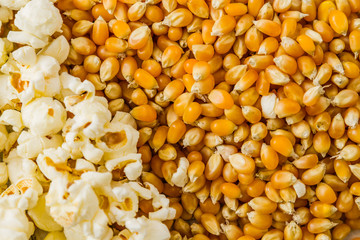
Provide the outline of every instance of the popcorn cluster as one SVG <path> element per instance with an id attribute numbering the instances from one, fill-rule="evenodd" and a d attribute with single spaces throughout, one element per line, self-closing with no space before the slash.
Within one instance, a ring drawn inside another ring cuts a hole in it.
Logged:
<path id="1" fill-rule="evenodd" d="M 67 40 L 62 36 L 53 39 L 51 35 L 60 31 L 62 20 L 59 10 L 48 0 L 0 0 L 0 23 L 5 24 L 11 20 L 20 31 L 9 31 L 6 39 L 0 39 L 0 107 L 2 113 L 0 117 L 0 149 L 3 153 L 3 162 L 0 162 L 0 186 L 2 190 L 0 198 L 0 235 L 2 239 L 27 240 L 34 234 L 40 234 L 36 228 L 49 233 L 44 239 L 66 239 L 70 240 L 89 239 L 94 240 L 121 239 L 121 235 L 131 240 L 150 239 L 164 240 L 170 238 L 169 230 L 161 221 L 175 218 L 176 209 L 169 207 L 170 201 L 151 184 L 138 181 L 142 171 L 141 154 L 137 153 L 136 145 L 139 137 L 135 121 L 129 113 L 118 112 L 112 118 L 106 98 L 95 95 L 95 86 L 87 80 L 83 81 L 61 70 L 60 66 L 66 59 L 70 50 Z M 154 211 L 149 213 L 148 217 L 138 215 L 140 199 L 151 200 Z M 185 185 L 185 181 L 181 171 L 174 176 L 174 184 Z M 113 181 L 112 170 L 120 171 L 123 176 L 121 181 Z M 14 43 L 25 45 L 14 50 Z M 121 230 L 114 230 L 113 225 L 119 226 Z M 184 169 L 188 166 L 188 162 L 184 160 Z M 18 10 L 14 18 L 12 10 Z"/>

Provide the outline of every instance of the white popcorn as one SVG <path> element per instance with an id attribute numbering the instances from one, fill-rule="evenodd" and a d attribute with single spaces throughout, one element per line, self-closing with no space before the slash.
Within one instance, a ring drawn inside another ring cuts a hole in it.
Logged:
<path id="1" fill-rule="evenodd" d="M 26 158 L 34 158 L 38 156 L 44 149 L 51 148 L 56 148 L 60 146 L 63 142 L 63 138 L 59 135 L 58 134 L 45 136 L 41 136 L 35 135 L 32 133 L 28 131 L 22 131 L 20 135 L 17 140 L 18 145 L 17 147 L 17 151 L 18 155 L 23 157 Z"/>
<path id="2" fill-rule="evenodd" d="M 34 224 L 30 221 L 28 219 L 26 215 L 24 210 L 16 208 L 10 208 L 4 207 L 0 205 L 0 235 L 3 239 L 22 240 L 28 240 L 34 232 L 35 230 Z"/>
<path id="3" fill-rule="evenodd" d="M 74 226 L 64 228 L 64 232 L 67 240 L 90 240 L 88 239 L 95 240 L 109 240 L 111 239 L 113 235 L 113 231 L 109 228 L 108 223 L 108 219 L 106 215 L 102 210 L 98 210 L 93 219 L 89 221 L 84 221 Z"/>
<path id="4" fill-rule="evenodd" d="M 18 155 L 16 149 L 14 149 L 9 153 L 8 157 L 4 158 L 4 162 L 7 163 L 8 172 L 9 178 L 12 183 L 14 183 L 24 178 L 35 178 L 35 177 L 37 166 L 35 162 L 26 158 L 24 158 Z"/>
<path id="5" fill-rule="evenodd" d="M 125 156 L 131 153 L 137 153 L 136 145 L 139 137 L 139 132 L 129 125 L 118 123 L 110 126 L 111 128 L 105 129 L 106 134 L 102 137 L 96 140 L 96 146 L 104 151 L 104 160 L 109 160 Z"/>
<path id="6" fill-rule="evenodd" d="M 263 116 L 265 118 L 276 118 L 276 115 L 274 111 L 275 106 L 278 100 L 276 94 L 274 93 L 269 93 L 268 95 L 264 96 L 261 97 L 261 104 Z"/>
<path id="7" fill-rule="evenodd" d="M 131 126 L 135 129 L 137 129 L 137 125 L 135 120 L 131 115 L 130 113 L 117 111 L 115 115 L 111 121 L 109 125 L 110 125 L 109 128 L 112 128 L 112 125 L 118 125 L 116 124 L 121 123 L 126 124 Z"/>
<path id="8" fill-rule="evenodd" d="M 61 29 L 62 24 L 62 20 L 61 15 L 58 9 L 50 1 L 44 0 L 31 0 L 26 6 L 19 10 L 15 17 L 15 21 L 14 22 L 16 27 L 25 32 L 30 33 L 42 39 L 50 36 Z"/>
<path id="9" fill-rule="evenodd" d="M 81 131 L 86 137 L 94 139 L 101 136 L 104 132 L 104 125 L 111 120 L 111 114 L 107 107 L 108 107 L 106 98 L 100 97 L 94 97 L 83 101 L 82 96 L 69 96 L 64 99 L 65 105 L 67 110 L 71 112 L 75 115 L 72 120 L 73 124 L 71 127 L 71 131 L 78 132 L 76 131 Z"/>
<path id="10" fill-rule="evenodd" d="M 34 48 L 28 46 L 24 46 L 12 52 L 12 57 L 13 55 L 14 60 L 23 65 L 32 65 L 36 64 L 37 58 Z"/>
<path id="11" fill-rule="evenodd" d="M 130 238 L 129 240 L 166 240 L 170 239 L 170 234 L 168 228 L 164 224 L 159 221 L 147 219 L 144 217 L 138 217 L 140 218 L 132 219 L 126 222 L 126 227 L 133 233 Z"/>
<path id="12" fill-rule="evenodd" d="M 133 153 L 132 153 L 122 157 L 113 159 L 106 162 L 105 165 L 108 170 L 111 171 L 115 169 L 123 169 L 124 167 L 124 171 L 129 180 L 136 180 L 141 174 L 142 169 L 141 158 L 141 154 Z"/>
<path id="13" fill-rule="evenodd" d="M 67 188 L 68 182 L 66 178 L 61 177 L 57 177 L 51 182 L 50 186 L 49 191 L 46 197 L 46 203 L 50 208 L 50 214 L 54 219 L 59 224 L 64 227 L 69 227 L 74 226 L 84 221 L 91 221 L 99 209 L 99 201 L 97 196 L 89 184 L 87 184 L 83 181 L 77 180 L 72 183 L 68 189 Z"/>
<path id="14" fill-rule="evenodd" d="M 19 94 L 19 98 L 23 103 L 27 103 L 35 97 L 52 97 L 60 93 L 61 84 L 60 83 L 60 79 L 58 74 L 60 67 L 56 59 L 49 56 L 39 55 L 35 65 L 23 67 L 21 69 L 21 79 L 29 82 L 29 86 L 23 91 Z"/>
<path id="15" fill-rule="evenodd" d="M 69 171 L 71 170 L 71 168 L 67 166 L 67 160 L 69 159 L 70 155 L 68 152 L 63 149 L 59 147 L 60 148 L 54 149 L 56 148 L 46 149 L 42 152 L 44 153 L 38 156 L 36 161 L 41 172 L 49 179 L 53 180 L 53 182 L 56 178 L 60 178 L 64 176 L 67 176 Z"/>
<path id="16" fill-rule="evenodd" d="M 42 49 L 40 52 L 41 55 L 45 55 L 50 56 L 57 60 L 59 64 L 62 64 L 67 58 L 69 54 L 70 48 L 70 46 L 68 42 L 65 37 L 61 35 L 50 43 L 46 48 Z"/>
<path id="17" fill-rule="evenodd" d="M 25 6 L 30 0 L 0 0 L 0 5 L 4 6 L 12 10 L 18 10 Z"/>
<path id="18" fill-rule="evenodd" d="M 11 86 L 10 81 L 10 76 L 8 75 L 0 74 L 0 108 L 2 108 L 7 104 L 13 99 L 17 97 L 13 91 L 14 88 Z"/>
<path id="19" fill-rule="evenodd" d="M 162 221 L 173 219 L 174 219 L 176 214 L 176 210 L 173 208 L 161 208 L 161 209 L 154 212 L 150 212 L 149 215 L 149 219 L 155 220 Z"/>
<path id="20" fill-rule="evenodd" d="M 83 82 L 78 78 L 71 75 L 66 72 L 62 72 L 60 76 L 60 80 L 62 87 L 61 91 L 61 95 L 62 95 L 64 99 L 66 96 L 77 95 L 82 95 L 82 100 L 88 99 L 94 96 L 95 94 L 95 88 L 93 84 L 87 80 L 83 81 Z M 86 93 L 86 96 L 84 96 L 84 93 Z"/>
<path id="21" fill-rule="evenodd" d="M 171 182 L 176 186 L 180 187 L 184 187 L 188 181 L 189 180 L 188 177 L 187 171 L 189 166 L 189 162 L 185 157 L 181 157 L 179 160 L 179 163 L 177 171 L 172 175 Z"/>
<path id="22" fill-rule="evenodd" d="M 44 136 L 58 133 L 63 127 L 65 123 L 66 119 L 66 112 L 64 108 L 60 102 L 51 98 L 47 97 L 44 97 L 35 99 L 27 105 L 23 106 L 21 112 L 23 121 L 25 126 L 29 128 L 31 132 L 35 134 L 40 136 Z"/>
<path id="23" fill-rule="evenodd" d="M 0 6 L 0 22 L 5 23 L 10 22 L 8 21 L 13 19 L 13 14 L 12 10 L 4 6 Z M 2 5 L 1 3 L 2 1 L 0 0 L 0 5 Z"/>
<path id="24" fill-rule="evenodd" d="M 36 49 L 46 46 L 47 42 L 47 40 L 44 40 L 35 36 L 30 33 L 22 31 L 10 31 L 7 36 L 8 40 L 9 40 L 12 42 L 18 43 L 20 44 L 29 45 L 32 47 Z"/>
<path id="25" fill-rule="evenodd" d="M 17 132 L 21 131 L 23 127 L 23 125 L 20 112 L 12 109 L 7 109 L 9 110 L 5 110 L 0 117 L 0 124 L 8 125 L 12 126 L 13 130 Z"/>
<path id="26" fill-rule="evenodd" d="M 75 170 L 78 171 L 96 171 L 95 167 L 91 162 L 87 161 L 84 159 L 77 159 L 76 161 Z"/>

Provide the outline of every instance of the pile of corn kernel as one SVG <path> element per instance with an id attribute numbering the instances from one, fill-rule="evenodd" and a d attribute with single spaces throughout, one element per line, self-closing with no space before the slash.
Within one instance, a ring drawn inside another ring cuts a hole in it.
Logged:
<path id="1" fill-rule="evenodd" d="M 360 229 L 360 60 L 360 0 L 56 0 L 0 0 L 0 148 L 2 155 L 0 166 L 0 236 L 5 239 L 86 240 L 245 240 L 262 239 L 309 240 L 345 239 L 352 230 Z"/>

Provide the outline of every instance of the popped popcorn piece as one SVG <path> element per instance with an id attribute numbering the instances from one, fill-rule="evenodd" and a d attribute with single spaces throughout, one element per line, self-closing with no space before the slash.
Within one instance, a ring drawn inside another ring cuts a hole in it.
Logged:
<path id="1" fill-rule="evenodd" d="M 179 163 L 177 171 L 172 175 L 171 182 L 176 186 L 180 187 L 184 187 L 189 180 L 188 177 L 187 171 L 189 166 L 189 162 L 185 157 L 181 157 L 179 160 Z"/>
<path id="2" fill-rule="evenodd" d="M 39 54 L 44 55 L 50 56 L 57 60 L 59 64 L 62 64 L 67 58 L 69 54 L 70 48 L 70 46 L 68 42 L 65 37 L 61 35 L 50 43 L 50 44 L 40 51 Z"/>
<path id="3" fill-rule="evenodd" d="M 155 239 L 160 240 L 166 240 L 170 238 L 170 234 L 168 228 L 164 224 L 159 221 L 147 219 L 144 217 L 140 217 L 126 222 L 126 227 L 133 233 L 131 236 L 129 240 L 151 240 Z"/>
<path id="4" fill-rule="evenodd" d="M 113 159 L 106 162 L 105 165 L 108 170 L 111 171 L 115 169 L 124 169 L 124 171 L 126 175 L 129 180 L 135 180 L 141 175 L 142 169 L 141 158 L 141 154 L 133 153 L 132 153 L 122 157 Z"/>
<path id="5" fill-rule="evenodd" d="M 17 147 L 17 152 L 19 156 L 26 158 L 34 158 L 38 156 L 44 149 L 51 148 L 55 148 L 59 147 L 63 143 L 63 139 L 61 135 L 58 134 L 43 136 L 34 135 L 34 134 L 28 131 L 22 131 L 18 138 L 17 139 L 18 146 Z"/>
<path id="6" fill-rule="evenodd" d="M 64 72 L 60 74 L 60 81 L 62 86 L 61 93 L 62 97 L 65 98 L 66 96 L 77 95 L 81 95 L 82 99 L 78 100 L 83 100 L 91 98 L 95 95 L 95 88 L 93 84 L 90 81 L 86 80 L 82 82 L 80 79 L 71 75 L 66 72 Z"/>
<path id="7" fill-rule="evenodd" d="M 117 124 L 113 124 L 108 127 L 112 128 L 105 128 L 105 135 L 100 138 L 96 139 L 96 146 L 104 151 L 104 159 L 105 161 L 125 156 L 132 153 L 137 153 L 136 145 L 139 137 L 139 133 L 134 128 L 129 125 L 119 123 Z"/>
<path id="8" fill-rule="evenodd" d="M 14 94 L 13 92 L 13 88 L 10 84 L 10 76 L 2 74 L 0 74 L 0 108 L 2 108 L 9 103 L 12 99 L 16 98 L 15 92 Z"/>
<path id="9" fill-rule="evenodd" d="M 16 149 L 13 149 L 5 159 L 4 157 L 4 162 L 7 163 L 8 173 L 10 181 L 13 183 L 25 178 L 36 178 L 36 173 L 37 166 L 35 162 L 27 158 L 24 158 L 18 155 Z"/>
<path id="10" fill-rule="evenodd" d="M 0 124 L 8 125 L 12 126 L 13 130 L 17 132 L 19 132 L 23 129 L 23 125 L 20 112 L 12 109 L 7 109 L 9 110 L 5 110 L 0 117 Z"/>
<path id="11" fill-rule="evenodd" d="M 28 210 L 28 214 L 34 222 L 37 227 L 45 231 L 51 232 L 52 231 L 60 231 L 62 230 L 62 226 L 55 222 L 53 218 L 50 216 L 49 209 L 46 205 L 46 201 L 45 200 L 46 194 L 42 194 L 44 195 L 41 195 L 35 207 L 32 208 Z"/>
<path id="12" fill-rule="evenodd" d="M 274 111 L 275 106 L 277 101 L 278 101 L 277 97 L 275 93 L 271 93 L 265 96 L 262 96 L 261 100 L 261 104 L 263 117 L 268 118 L 276 118 L 276 114 Z"/>
<path id="13" fill-rule="evenodd" d="M 96 171 L 95 166 L 90 162 L 84 159 L 80 159 L 82 158 L 76 160 L 75 170 L 78 171 Z"/>
<path id="14" fill-rule="evenodd" d="M 99 209 L 99 202 L 98 198 L 93 190 L 90 185 L 81 180 L 77 180 L 72 183 L 68 189 L 67 187 L 69 182 L 66 177 L 58 177 L 54 178 L 50 185 L 49 191 L 46 197 L 46 205 L 50 207 L 50 214 L 54 219 L 58 223 L 65 228 L 77 225 L 83 221 L 91 221 Z"/>
<path id="15" fill-rule="evenodd" d="M 44 136 L 58 133 L 63 127 L 65 123 L 66 119 L 66 112 L 64 108 L 60 102 L 51 98 L 46 97 L 45 97 L 35 99 L 28 104 L 22 107 L 21 112 L 23 121 L 25 126 L 29 128 L 31 132 L 35 134 L 35 135 Z"/>
<path id="16" fill-rule="evenodd" d="M 18 10 L 25 6 L 30 0 L 0 0 L 0 5 L 4 6 L 12 10 Z"/>
<path id="17" fill-rule="evenodd" d="M 15 61 L 16 61 L 22 65 L 32 65 L 36 64 L 37 58 L 34 48 L 28 46 L 24 46 L 12 52 L 12 55 Z"/>
<path id="18" fill-rule="evenodd" d="M 38 158 L 37 156 L 36 162 L 39 168 L 44 175 L 46 177 L 54 181 L 58 178 L 67 177 L 70 170 L 72 169 L 67 165 L 67 161 L 70 157 L 70 154 L 66 151 L 60 147 L 56 148 L 55 150 L 55 148 L 45 149 L 42 154 L 39 154 Z"/>
<path id="19" fill-rule="evenodd" d="M 108 221 L 109 221 L 106 215 L 102 210 L 98 210 L 95 215 L 93 219 L 91 221 L 87 221 L 81 222 L 81 223 L 71 227 L 65 228 L 64 231 L 67 240 L 86 240 L 90 239 L 95 240 L 109 240 L 111 239 L 113 235 L 113 231 L 108 227 Z"/>
<path id="20" fill-rule="evenodd" d="M 72 119 L 73 123 L 70 130 L 76 132 L 81 131 L 88 138 L 94 139 L 103 135 L 104 131 L 104 127 L 106 123 L 110 121 L 111 117 L 111 113 L 108 109 L 107 100 L 103 97 L 98 97 L 96 96 L 90 99 L 84 100 L 82 96 L 67 96 L 64 100 L 67 111 L 71 112 L 75 115 Z"/>
<path id="21" fill-rule="evenodd" d="M 35 97 L 53 97 L 60 93 L 60 89 L 61 87 L 59 75 L 58 73 L 60 69 L 60 67 L 56 59 L 52 57 L 48 56 L 39 55 L 35 65 L 20 67 L 22 81 L 28 81 L 28 87 L 24 90 L 18 94 L 21 101 L 26 104 L 30 101 Z"/>
<path id="22" fill-rule="evenodd" d="M 21 9 L 16 14 L 14 23 L 16 27 L 25 32 L 30 33 L 42 39 L 50 36 L 61 29 L 62 23 L 62 19 L 59 11 L 52 2 L 45 0 L 32 0 Z"/>
<path id="23" fill-rule="evenodd" d="M 22 240 L 28 240 L 34 232 L 35 230 L 34 224 L 30 221 L 28 219 L 26 215 L 24 210 L 16 208 L 8 208 L 0 205 L 0 235 L 3 239 Z"/>
<path id="24" fill-rule="evenodd" d="M 20 44 L 29 45 L 34 48 L 37 49 L 44 47 L 47 43 L 47 40 L 44 40 L 35 36 L 30 33 L 22 31 L 10 31 L 7 36 L 8 40 L 9 40 L 12 42 L 18 43 Z"/>
<path id="25" fill-rule="evenodd" d="M 109 128 L 113 128 L 113 125 L 116 125 L 120 123 L 129 125 L 133 127 L 135 129 L 137 129 L 137 125 L 135 120 L 131 115 L 130 113 L 125 112 L 121 112 L 117 111 L 115 115 L 111 121 L 109 125 Z"/>

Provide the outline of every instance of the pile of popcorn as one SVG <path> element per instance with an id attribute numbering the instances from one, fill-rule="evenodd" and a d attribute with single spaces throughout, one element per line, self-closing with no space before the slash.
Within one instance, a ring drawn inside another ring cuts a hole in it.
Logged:
<path id="1" fill-rule="evenodd" d="M 0 150 L 2 154 L 0 165 L 0 233 L 1 239 L 23 240 L 33 236 L 38 239 L 45 235 L 45 240 L 56 239 L 89 239 L 93 240 L 122 239 L 170 239 L 169 229 L 161 222 L 174 218 L 176 213 L 174 208 L 169 207 L 170 201 L 152 185 L 147 183 L 142 184 L 139 180 L 142 170 L 141 154 L 137 153 L 136 145 L 139 137 L 135 121 L 129 113 L 117 112 L 113 118 L 108 108 L 107 99 L 95 95 L 95 87 L 87 80 L 83 81 L 61 70 L 61 65 L 66 59 L 70 50 L 69 44 L 63 36 L 52 38 L 53 34 L 61 31 L 62 19 L 58 9 L 48 0 L 0 0 L 0 23 L 3 29 L 8 22 L 13 20 L 16 31 L 9 31 L 6 38 L 0 38 Z M 139 203 L 140 199 L 151 200 L 155 212 L 150 212 L 148 218 L 138 215 Z M 113 181 L 111 172 L 116 169 L 120 170 L 125 177 L 120 181 Z"/>

